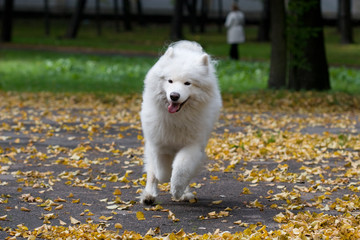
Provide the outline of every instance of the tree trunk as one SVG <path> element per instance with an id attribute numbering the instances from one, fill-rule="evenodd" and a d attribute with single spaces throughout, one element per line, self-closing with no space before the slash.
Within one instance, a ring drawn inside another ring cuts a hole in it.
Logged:
<path id="1" fill-rule="evenodd" d="M 289 24 L 287 34 L 288 34 L 289 66 L 289 77 L 288 88 L 295 90 L 325 90 L 330 89 L 329 75 L 324 42 L 323 27 L 321 12 L 320 0 L 289 0 L 289 7 L 290 15 L 288 20 Z"/>
<path id="2" fill-rule="evenodd" d="M 218 32 L 221 33 L 222 31 L 222 29 L 224 25 L 224 20 L 222 15 L 223 9 L 223 2 L 222 0 L 218 0 L 218 22 L 217 20 L 218 24 Z"/>
<path id="3" fill-rule="evenodd" d="M 86 4 L 87 1 L 85 0 L 78 0 L 76 5 L 75 12 L 73 13 L 71 21 L 68 28 L 67 32 L 65 36 L 66 38 L 75 39 L 77 35 L 79 29 L 83 14 Z"/>
<path id="4" fill-rule="evenodd" d="M 341 9 L 339 9 L 340 16 L 339 22 L 341 37 L 341 43 L 346 44 L 353 43 L 352 21 L 351 12 L 351 0 L 340 0 L 339 3 L 341 5 L 337 6 Z"/>
<path id="5" fill-rule="evenodd" d="M 175 0 L 174 13 L 172 21 L 171 32 L 171 36 L 170 36 L 172 40 L 178 40 L 183 39 L 183 33 L 182 29 L 183 21 L 183 12 L 184 0 Z"/>
<path id="6" fill-rule="evenodd" d="M 186 6 L 187 6 L 187 10 L 189 14 L 190 22 L 189 20 L 190 32 L 192 33 L 196 33 L 197 19 L 196 7 L 197 5 L 197 0 L 185 0 Z"/>
<path id="7" fill-rule="evenodd" d="M 337 21 L 336 26 L 339 33 L 341 32 L 341 28 L 340 23 L 341 25 L 340 21 L 341 17 L 339 16 L 341 16 L 341 12 L 340 12 L 341 10 L 341 6 L 340 8 L 341 4 L 341 1 L 343 0 L 337 0 L 337 14 L 336 18 L 337 16 Z"/>
<path id="8" fill-rule="evenodd" d="M 102 29 L 101 18 L 100 1 L 101 0 L 96 0 L 95 4 L 96 16 L 97 33 L 98 36 L 101 36 Z"/>
<path id="9" fill-rule="evenodd" d="M 271 52 L 270 73 L 268 83 L 268 88 L 277 89 L 286 88 L 286 69 L 287 65 L 286 54 L 286 20 L 284 0 L 272 0 L 272 3 L 270 7 L 271 33 Z"/>
<path id="10" fill-rule="evenodd" d="M 142 2 L 141 0 L 137 0 L 136 2 L 137 14 L 137 19 L 138 23 L 140 26 L 144 26 L 145 24 L 143 12 Z"/>
<path id="11" fill-rule="evenodd" d="M 205 33 L 206 29 L 207 16 L 208 12 L 208 4 L 209 6 L 208 0 L 201 0 L 201 12 L 200 27 L 200 31 L 201 33 Z"/>
<path id="12" fill-rule="evenodd" d="M 115 29 L 117 33 L 120 32 L 119 16 L 119 13 L 118 0 L 113 0 L 114 12 L 114 13 Z"/>
<path id="13" fill-rule="evenodd" d="M 124 27 L 126 31 L 130 31 L 132 30 L 131 19 L 130 5 L 130 1 L 128 0 L 123 0 L 123 13 Z"/>
<path id="14" fill-rule="evenodd" d="M 50 35 L 50 13 L 49 4 L 49 0 L 44 0 L 44 14 L 45 30 L 45 35 L 48 36 Z"/>
<path id="15" fill-rule="evenodd" d="M 270 13 L 271 15 L 270 8 L 270 0 L 263 0 L 263 9 L 261 13 L 261 17 L 259 26 L 258 31 L 258 35 L 257 37 L 258 41 L 264 42 L 268 42 L 270 40 L 269 36 L 270 22 Z M 272 5 L 276 4 L 272 1 L 272 2 L 271 6 Z"/>
<path id="16" fill-rule="evenodd" d="M 12 23 L 13 17 L 14 1 L 12 0 L 5 0 L 4 4 L 2 20 L 2 26 L 1 41 L 4 42 L 11 42 L 12 38 Z"/>

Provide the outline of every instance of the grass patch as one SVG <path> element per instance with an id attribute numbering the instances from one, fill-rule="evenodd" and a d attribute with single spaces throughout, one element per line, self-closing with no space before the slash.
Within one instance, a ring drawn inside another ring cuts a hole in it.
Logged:
<path id="1" fill-rule="evenodd" d="M 33 51 L 2 51 L 2 60 L 0 63 L 0 88 L 6 91 L 24 91 L 37 92 L 41 91 L 64 92 L 101 92 L 126 93 L 141 92 L 143 85 L 143 78 L 148 70 L 156 59 L 139 57 L 135 58 L 116 56 L 100 56 L 73 54 L 50 53 Z"/>
<path id="2" fill-rule="evenodd" d="M 163 49 L 165 45 L 169 43 L 170 24 L 166 24 L 162 25 L 148 24 L 144 27 L 134 25 L 133 31 L 129 32 L 122 31 L 119 33 L 116 32 L 114 22 L 104 21 L 102 35 L 97 35 L 95 22 L 90 20 L 83 21 L 77 38 L 73 40 L 63 38 L 69 21 L 54 18 L 51 22 L 51 32 L 50 36 L 45 36 L 43 24 L 42 20 L 26 19 L 16 19 L 14 26 L 13 42 L 19 44 L 81 47 L 120 50 L 118 51 L 131 51 L 151 53 L 157 53 Z M 340 44 L 340 36 L 335 27 L 325 27 L 325 36 L 327 56 L 328 60 L 331 65 L 341 65 L 360 66 L 360 28 L 354 28 L 354 38 L 357 44 L 344 45 Z M 217 25 L 209 25 L 205 34 L 191 34 L 187 26 L 184 27 L 184 34 L 187 39 L 197 41 L 211 54 L 218 58 L 228 57 L 229 47 L 226 41 L 226 36 L 225 27 L 219 34 Z M 270 43 L 261 43 L 256 41 L 257 35 L 257 26 L 251 26 L 247 25 L 245 29 L 247 41 L 240 46 L 240 55 L 241 59 L 249 61 L 259 60 L 266 61 L 270 61 Z"/>
<path id="3" fill-rule="evenodd" d="M 141 93 L 143 88 L 143 81 L 147 72 L 156 61 L 156 58 L 142 57 L 104 56 L 75 54 L 53 53 L 43 51 L 17 50 L 0 50 L 1 57 L 0 66 L 0 88 L 5 91 L 39 92 L 43 91 L 58 92 L 98 92 L 124 94 Z M 217 71 L 222 92 L 234 94 L 254 90 L 266 89 L 269 71 L 269 64 L 266 62 L 248 62 L 244 61 L 238 62 L 226 60 L 219 60 Z M 332 67 L 330 70 L 331 84 L 334 91 L 340 91 L 348 93 L 360 93 L 360 70 L 342 67 Z"/>
<path id="4" fill-rule="evenodd" d="M 267 85 L 268 76 L 269 72 L 269 64 L 262 62 L 238 62 L 227 60 L 219 62 L 218 69 L 217 73 L 219 78 L 219 82 L 222 92 L 231 93 L 237 93 L 252 90 L 265 89 Z"/>

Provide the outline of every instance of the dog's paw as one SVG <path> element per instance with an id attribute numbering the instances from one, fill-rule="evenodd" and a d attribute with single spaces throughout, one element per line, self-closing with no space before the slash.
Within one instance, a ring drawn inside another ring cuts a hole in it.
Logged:
<path id="1" fill-rule="evenodd" d="M 171 191 L 173 198 L 174 201 L 190 201 L 195 199 L 195 195 L 190 191 L 188 187 L 186 189 L 180 188 L 180 192 L 178 188 L 175 188 L 171 190 Z"/>
<path id="2" fill-rule="evenodd" d="M 197 201 L 194 194 L 190 192 L 186 192 L 181 196 L 180 201 L 189 201 L 189 202 L 193 200 Z"/>
<path id="3" fill-rule="evenodd" d="M 171 191 L 172 197 L 175 201 L 181 201 L 182 196 L 184 195 L 184 190 L 186 190 L 182 187 L 178 186 L 176 187 L 171 187 Z"/>
<path id="4" fill-rule="evenodd" d="M 146 192 L 142 192 L 144 193 L 141 196 L 141 203 L 145 205 L 153 205 L 155 202 L 155 196 L 152 195 Z"/>

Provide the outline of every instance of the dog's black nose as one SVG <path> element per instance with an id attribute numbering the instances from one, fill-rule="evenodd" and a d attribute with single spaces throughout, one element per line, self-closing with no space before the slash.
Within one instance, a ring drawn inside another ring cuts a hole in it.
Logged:
<path id="1" fill-rule="evenodd" d="M 180 94 L 176 92 L 172 92 L 171 94 L 170 92 L 170 97 L 172 101 L 176 101 L 180 98 Z"/>

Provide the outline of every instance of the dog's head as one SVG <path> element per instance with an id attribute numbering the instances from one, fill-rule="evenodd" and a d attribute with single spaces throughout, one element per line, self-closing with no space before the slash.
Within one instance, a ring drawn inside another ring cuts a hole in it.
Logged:
<path id="1" fill-rule="evenodd" d="M 169 47 L 165 54 L 161 57 L 156 65 L 154 72 L 157 73 L 158 84 L 161 91 L 157 94 L 165 104 L 169 113 L 175 113 L 180 111 L 185 108 L 195 108 L 200 109 L 202 104 L 206 104 L 217 87 L 217 83 L 214 71 L 214 68 L 208 55 L 203 52 L 195 52 L 190 49 L 180 49 Z"/>

